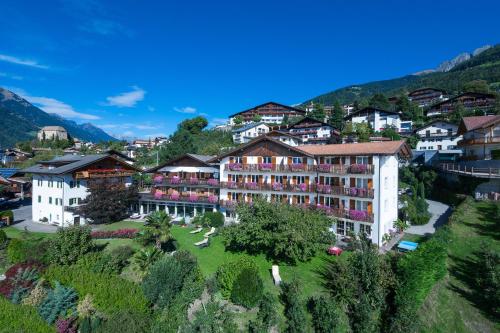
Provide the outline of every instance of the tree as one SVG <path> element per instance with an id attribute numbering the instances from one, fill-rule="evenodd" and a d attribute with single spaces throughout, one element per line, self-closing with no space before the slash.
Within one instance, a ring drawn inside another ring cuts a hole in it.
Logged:
<path id="1" fill-rule="evenodd" d="M 156 247 L 161 250 L 162 246 L 162 243 L 164 243 L 171 239 L 171 229 L 170 216 L 164 211 L 157 211 L 148 215 L 146 219 L 146 226 L 143 233 L 153 239 L 154 239 Z"/>
<path id="2" fill-rule="evenodd" d="M 463 84 L 462 90 L 465 92 L 470 92 L 483 93 L 487 94 L 492 92 L 487 81 L 483 80 L 473 80 Z"/>
<path id="3" fill-rule="evenodd" d="M 184 129 L 188 131 L 192 134 L 199 134 L 207 125 L 208 127 L 208 122 L 206 118 L 201 116 L 200 116 L 189 119 L 187 119 L 183 121 L 178 125 L 178 129 Z"/>
<path id="4" fill-rule="evenodd" d="M 73 227 L 62 228 L 58 228 L 55 238 L 51 239 L 48 253 L 51 264 L 67 265 L 75 263 L 80 257 L 93 250 L 94 246 L 91 236 L 90 227 L 72 226 Z"/>
<path id="5" fill-rule="evenodd" d="M 396 127 L 395 126 L 387 125 L 386 124 L 380 133 L 381 133 L 382 137 L 390 138 L 392 140 L 400 140 L 401 138 L 401 137 L 398 132 Z"/>
<path id="6" fill-rule="evenodd" d="M 258 114 L 255 114 L 252 119 L 253 122 L 260 122 L 262 120 L 262 116 Z"/>
<path id="7" fill-rule="evenodd" d="M 282 283 L 281 292 L 281 296 L 282 302 L 285 308 L 284 314 L 287 319 L 287 325 L 286 332 L 291 333 L 301 333 L 307 331 L 307 318 L 304 305 L 300 299 L 301 291 L 300 285 L 297 279 L 294 279 L 290 282 Z"/>
<path id="8" fill-rule="evenodd" d="M 342 308 L 328 295 L 320 295 L 312 298 L 309 305 L 313 320 L 314 329 L 316 333 L 346 332 L 348 331 L 347 323 L 344 322 L 346 318 Z"/>
<path id="9" fill-rule="evenodd" d="M 319 103 L 317 103 L 313 105 L 313 110 L 310 112 L 309 117 L 313 118 L 319 121 L 325 121 L 325 117 L 326 117 L 323 105 Z"/>
<path id="10" fill-rule="evenodd" d="M 283 117 L 281 125 L 285 126 L 289 124 L 289 118 L 288 114 L 285 114 Z"/>
<path id="11" fill-rule="evenodd" d="M 236 304 L 238 304 L 250 309 L 256 306 L 262 297 L 263 291 L 263 282 L 259 275 L 258 269 L 254 268 L 246 268 L 241 271 L 239 275 L 234 282 L 232 291 L 231 296 L 231 300 Z"/>
<path id="12" fill-rule="evenodd" d="M 90 219 L 90 224 L 105 224 L 119 221 L 129 216 L 130 207 L 137 202 L 139 197 L 137 187 L 133 185 L 127 187 L 122 183 L 115 183 L 108 181 L 102 182 L 89 182 L 88 187 L 90 193 L 84 201 L 84 203 L 79 209 L 80 214 L 86 218 Z"/>
<path id="13" fill-rule="evenodd" d="M 344 126 L 344 110 L 340 103 L 339 103 L 337 99 L 334 103 L 331 118 L 330 116 L 329 122 L 333 127 L 339 130 L 342 130 Z"/>
<path id="14" fill-rule="evenodd" d="M 370 107 L 378 108 L 380 109 L 387 110 L 391 107 L 389 101 L 385 95 L 380 93 L 376 93 L 370 98 L 369 103 L 368 101 Z"/>
<path id="15" fill-rule="evenodd" d="M 145 248 L 138 251 L 133 258 L 133 261 L 135 265 L 133 268 L 141 274 L 143 274 L 157 261 L 163 256 L 163 252 L 154 247 L 151 248 Z"/>
<path id="16" fill-rule="evenodd" d="M 182 333 L 195 333 L 199 332 L 208 333 L 228 333 L 239 332 L 238 328 L 233 319 L 233 315 L 227 310 L 225 306 L 221 305 L 218 301 L 211 299 L 208 303 L 203 305 L 195 314 L 194 320 L 183 327 L 179 331 Z"/>
<path id="17" fill-rule="evenodd" d="M 269 293 L 265 293 L 259 305 L 259 312 L 258 310 L 256 321 L 250 323 L 249 331 L 257 333 L 258 332 L 269 332 L 273 326 L 277 325 L 278 319 L 278 314 L 276 310 L 277 303 L 273 295 Z"/>
<path id="18" fill-rule="evenodd" d="M 234 117 L 233 120 L 234 124 L 237 125 L 241 125 L 243 122 L 243 117 L 242 115 L 238 115 Z"/>
<path id="19" fill-rule="evenodd" d="M 308 210 L 298 207 L 277 203 L 267 202 L 264 198 L 260 197 L 254 200 L 252 205 L 239 205 L 236 210 L 239 217 L 239 223 L 223 229 L 222 234 L 227 249 L 235 251 L 246 251 L 250 253 L 263 253 L 276 260 L 293 263 L 307 260 L 326 247 L 334 242 L 334 236 L 328 229 L 333 222 L 323 213 L 316 210 Z"/>

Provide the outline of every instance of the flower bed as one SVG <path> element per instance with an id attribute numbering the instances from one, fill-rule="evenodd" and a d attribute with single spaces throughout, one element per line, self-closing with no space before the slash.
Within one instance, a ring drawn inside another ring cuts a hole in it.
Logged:
<path id="1" fill-rule="evenodd" d="M 214 186 L 218 186 L 219 183 L 217 179 L 211 178 L 207 180 L 207 185 Z"/>
<path id="2" fill-rule="evenodd" d="M 105 231 L 93 231 L 90 236 L 94 239 L 106 239 L 117 238 L 128 239 L 132 239 L 136 237 L 139 231 L 138 229 L 117 229 L 119 230 Z"/>
<path id="3" fill-rule="evenodd" d="M 230 170 L 235 171 L 241 171 L 242 169 L 242 164 L 240 163 L 229 163 L 228 166 Z"/>
<path id="4" fill-rule="evenodd" d="M 270 163 L 259 163 L 258 168 L 259 166 L 259 170 L 265 171 L 269 171 L 272 170 L 272 164 Z"/>

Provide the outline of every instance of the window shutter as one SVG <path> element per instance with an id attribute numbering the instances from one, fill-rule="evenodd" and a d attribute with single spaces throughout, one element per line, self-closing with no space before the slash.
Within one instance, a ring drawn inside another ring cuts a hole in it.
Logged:
<path id="1" fill-rule="evenodd" d="M 305 203 L 308 204 L 310 203 L 310 196 L 306 196 L 305 199 Z"/>
<path id="2" fill-rule="evenodd" d="M 373 187 L 373 179 L 369 178 L 371 179 L 368 179 L 368 189 L 372 189 Z"/>
<path id="3" fill-rule="evenodd" d="M 324 198 L 325 197 L 321 196 L 319 198 L 319 202 L 322 206 L 324 203 Z"/>
<path id="4" fill-rule="evenodd" d="M 242 160 L 243 162 L 243 164 L 247 164 L 247 156 L 243 156 Z"/>
<path id="5" fill-rule="evenodd" d="M 288 165 L 292 164 L 292 158 L 293 157 L 289 156 L 287 158 L 287 163 Z"/>
<path id="6" fill-rule="evenodd" d="M 322 164 L 324 164 L 324 157 L 320 157 L 319 159 L 319 163 Z"/>
<path id="7" fill-rule="evenodd" d="M 350 209 L 353 210 L 357 207 L 355 205 L 355 200 L 353 199 L 351 199 L 350 202 Z"/>
<path id="8" fill-rule="evenodd" d="M 373 164 L 373 156 L 369 156 L 368 159 L 368 164 L 371 165 Z"/>
<path id="9" fill-rule="evenodd" d="M 372 206 L 372 202 L 369 202 L 367 206 L 367 210 L 369 214 L 372 214 L 373 210 Z"/>
<path id="10" fill-rule="evenodd" d="M 234 158 L 232 155 L 229 159 L 229 163 L 234 163 Z"/>
<path id="11" fill-rule="evenodd" d="M 356 187 L 356 179 L 352 177 L 350 179 L 350 187 Z"/>
<path id="12" fill-rule="evenodd" d="M 319 183 L 321 184 L 325 184 L 324 179 L 326 178 L 324 176 L 320 176 L 320 180 Z"/>
<path id="13" fill-rule="evenodd" d="M 264 157 L 260 156 L 258 158 L 258 163 L 262 163 L 263 162 L 263 158 Z"/>
<path id="14" fill-rule="evenodd" d="M 276 156 L 272 156 L 272 165 L 274 166 L 276 163 Z"/>
<path id="15" fill-rule="evenodd" d="M 271 175 L 271 184 L 274 184 L 275 180 L 275 176 L 273 175 Z"/>

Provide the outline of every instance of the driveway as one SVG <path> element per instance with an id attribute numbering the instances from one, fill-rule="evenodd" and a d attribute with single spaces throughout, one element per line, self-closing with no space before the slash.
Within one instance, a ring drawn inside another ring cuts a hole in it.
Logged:
<path id="1" fill-rule="evenodd" d="M 43 224 L 38 222 L 34 222 L 32 219 L 32 206 L 30 202 L 12 210 L 14 214 L 14 222 L 13 227 L 22 230 L 27 230 L 31 232 L 35 232 L 54 233 L 57 231 L 57 227 L 55 226 Z"/>
<path id="2" fill-rule="evenodd" d="M 451 210 L 449 206 L 438 201 L 426 200 L 429 205 L 428 211 L 432 214 L 430 221 L 424 225 L 420 225 L 410 226 L 405 232 L 407 233 L 421 235 L 428 235 L 434 233 L 438 227 L 446 223 L 451 213 Z"/>

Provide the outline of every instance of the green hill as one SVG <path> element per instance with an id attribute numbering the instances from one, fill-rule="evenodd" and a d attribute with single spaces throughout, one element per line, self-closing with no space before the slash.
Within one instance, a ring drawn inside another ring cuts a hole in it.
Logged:
<path id="1" fill-rule="evenodd" d="M 313 98 L 304 102 L 306 104 L 312 101 L 316 103 L 321 103 L 325 105 L 332 105 L 337 99 L 341 104 L 346 104 L 366 99 L 377 93 L 382 93 L 388 96 L 393 96 L 419 88 L 426 87 L 431 87 L 443 89 L 452 94 L 462 91 L 463 86 L 468 82 L 475 80 L 484 80 L 489 84 L 491 89 L 496 91 L 500 90 L 500 44 L 499 44 L 456 66 L 448 72 L 437 72 L 419 75 L 410 75 L 398 78 L 387 80 L 370 82 L 364 84 L 348 86 Z"/>

